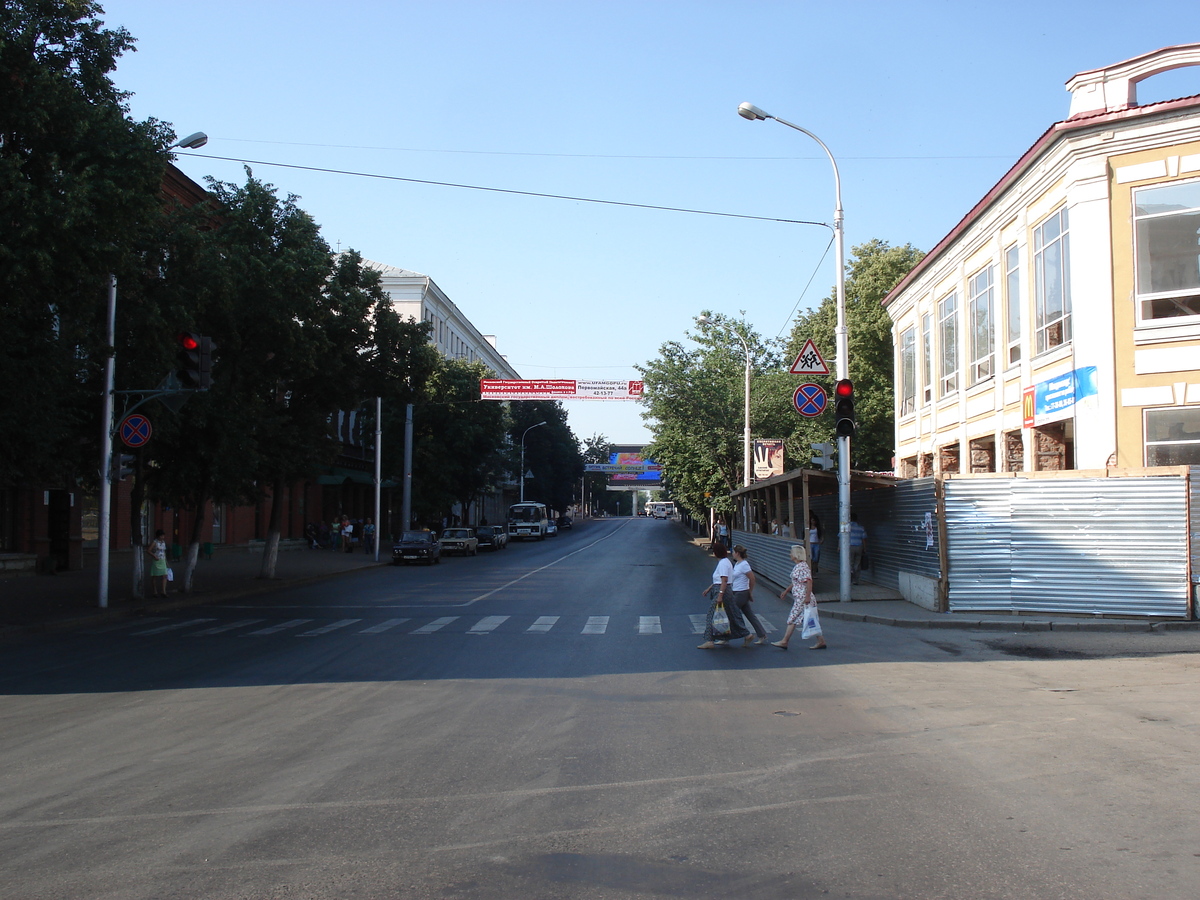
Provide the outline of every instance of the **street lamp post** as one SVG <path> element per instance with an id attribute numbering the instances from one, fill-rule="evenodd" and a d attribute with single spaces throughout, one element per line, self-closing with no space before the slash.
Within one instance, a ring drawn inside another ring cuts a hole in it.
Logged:
<path id="1" fill-rule="evenodd" d="M 524 491 L 526 475 L 525 472 L 525 438 L 529 431 L 535 428 L 547 424 L 547 421 L 542 421 L 525 429 L 521 441 L 520 488 L 520 501 L 524 503 Z"/>
<path id="2" fill-rule="evenodd" d="M 836 282 L 836 373 L 839 380 L 848 379 L 848 336 L 846 322 L 844 246 L 844 223 L 839 172 L 835 158 L 823 141 L 807 129 L 767 113 L 747 101 L 738 106 L 738 114 L 751 121 L 772 119 L 808 136 L 818 143 L 827 155 L 832 166 L 835 186 L 835 210 L 834 223 Z M 841 602 L 850 602 L 850 558 L 849 535 L 850 495 L 850 436 L 840 434 L 837 438 L 838 450 L 838 503 L 839 567 L 840 583 L 839 598 Z"/>

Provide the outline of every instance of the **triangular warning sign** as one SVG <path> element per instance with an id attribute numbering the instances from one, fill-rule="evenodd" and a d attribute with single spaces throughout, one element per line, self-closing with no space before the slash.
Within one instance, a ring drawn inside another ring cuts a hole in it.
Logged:
<path id="1" fill-rule="evenodd" d="M 829 375 L 829 370 L 823 358 L 817 349 L 812 339 L 808 339 L 789 370 L 790 374 L 807 375 Z"/>

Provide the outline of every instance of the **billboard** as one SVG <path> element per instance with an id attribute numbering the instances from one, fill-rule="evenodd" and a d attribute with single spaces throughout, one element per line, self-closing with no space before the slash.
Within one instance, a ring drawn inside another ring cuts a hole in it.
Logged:
<path id="1" fill-rule="evenodd" d="M 607 380 L 551 379 L 510 380 L 500 379 L 480 379 L 480 400 L 639 400 L 643 392 L 643 382 L 631 380 L 617 381 Z"/>
<path id="2" fill-rule="evenodd" d="M 601 471 L 608 474 L 610 487 L 631 490 L 656 490 L 661 488 L 661 467 L 643 453 L 645 445 L 612 445 L 608 464 L 593 464 L 585 467 L 587 471 Z"/>
<path id="3" fill-rule="evenodd" d="M 780 439 L 758 439 L 753 441 L 753 475 L 755 481 L 764 480 L 777 475 L 782 475 L 784 470 L 784 441 Z"/>

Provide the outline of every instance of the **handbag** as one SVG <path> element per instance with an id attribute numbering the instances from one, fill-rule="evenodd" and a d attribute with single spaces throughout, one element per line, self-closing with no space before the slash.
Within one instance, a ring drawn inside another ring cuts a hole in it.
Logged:
<path id="1" fill-rule="evenodd" d="M 723 601 L 718 601 L 715 607 L 712 619 L 712 630 L 713 634 L 729 634 L 731 630 L 729 618 L 724 606 Z"/>
<path id="2" fill-rule="evenodd" d="M 805 606 L 802 621 L 801 636 L 803 640 L 822 635 L 822 630 L 820 624 L 817 606 L 815 602 Z"/>
<path id="3" fill-rule="evenodd" d="M 168 567 L 166 570 L 166 580 L 169 582 L 173 582 L 174 578 L 173 568 Z"/>

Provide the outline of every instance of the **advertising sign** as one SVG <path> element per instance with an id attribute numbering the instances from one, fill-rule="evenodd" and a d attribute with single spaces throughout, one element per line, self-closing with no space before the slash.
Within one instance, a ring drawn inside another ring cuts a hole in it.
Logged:
<path id="1" fill-rule="evenodd" d="M 1037 383 L 1024 391 L 1024 427 L 1035 427 L 1069 418 L 1074 415 L 1076 404 L 1098 394 L 1096 366 L 1075 369 Z"/>
<path id="2" fill-rule="evenodd" d="M 618 381 L 567 379 L 536 379 L 524 380 L 480 379 L 481 400 L 639 400 L 643 392 L 643 382 L 630 380 Z"/>
<path id="3" fill-rule="evenodd" d="M 756 481 L 783 474 L 784 468 L 784 441 L 780 439 L 758 439 L 753 442 L 753 474 Z"/>

